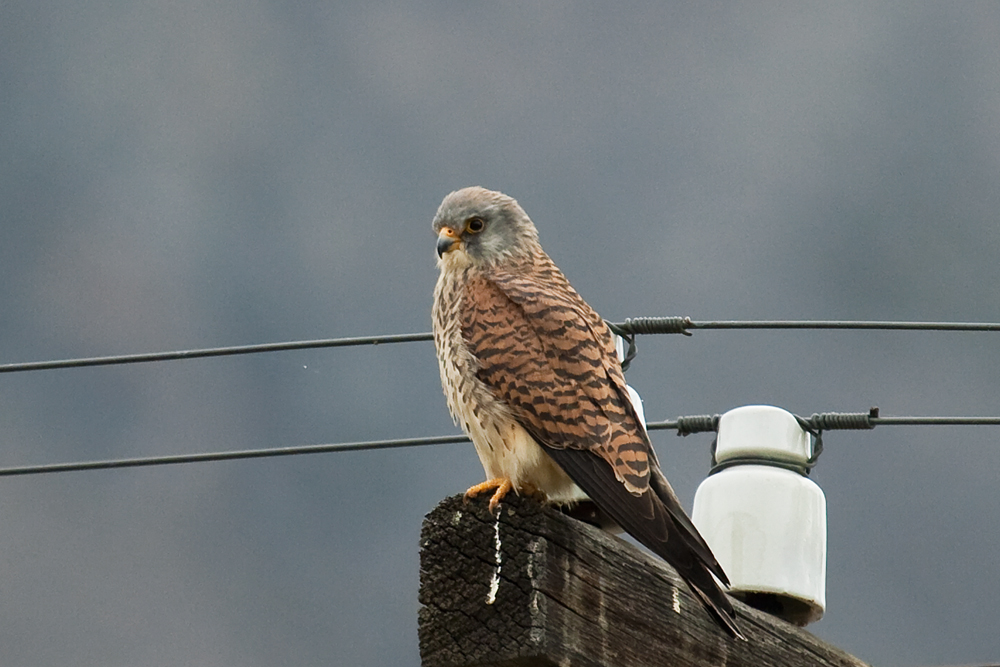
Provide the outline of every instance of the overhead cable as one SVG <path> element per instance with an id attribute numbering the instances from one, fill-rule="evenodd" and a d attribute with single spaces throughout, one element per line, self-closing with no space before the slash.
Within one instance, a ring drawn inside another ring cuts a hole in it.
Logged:
<path id="1" fill-rule="evenodd" d="M 432 340 L 432 334 L 428 333 L 407 334 L 308 340 L 174 351 L 120 355 L 47 361 L 0 364 L 0 373 L 4 373 L 138 363 L 223 356 L 228 356 L 318 348 L 384 344 Z"/>
<path id="2" fill-rule="evenodd" d="M 198 453 L 149 457 L 62 463 L 0 468 L 0 477 L 152 466 L 312 454 L 399 448 L 445 444 L 469 443 L 469 439 L 462 435 L 450 435 L 415 438 L 297 446 L 277 448 Z M 870 428 L 881 425 L 929 426 L 934 425 L 1000 425 L 1000 417 L 871 417 L 870 413 L 819 413 L 807 418 L 798 418 L 800 423 L 814 427 L 823 423 L 823 429 Z M 699 415 L 679 418 L 672 421 L 646 422 L 647 430 L 677 430 L 679 435 L 717 430 L 719 415 Z M 869 425 L 863 425 L 861 417 L 866 418 Z"/>
<path id="3" fill-rule="evenodd" d="M 620 323 L 608 323 L 613 331 L 629 340 L 634 349 L 634 336 L 638 334 L 679 334 L 691 335 L 692 330 L 781 329 L 899 330 L 969 332 L 1000 332 L 1000 323 L 924 322 L 807 320 L 746 320 L 695 321 L 685 317 L 644 317 L 627 319 Z M 152 362 L 309 349 L 429 341 L 434 337 L 429 333 L 402 334 L 306 340 L 172 351 L 56 360 L 0 364 L 0 373 L 5 373 Z"/>
<path id="4" fill-rule="evenodd" d="M 51 473 L 152 466 L 259 458 L 352 451 L 413 447 L 419 446 L 471 442 L 465 436 L 455 435 L 389 440 L 296 446 L 276 448 L 226 451 L 148 457 L 49 464 L 16 467 L 0 468 L 0 477 Z"/>

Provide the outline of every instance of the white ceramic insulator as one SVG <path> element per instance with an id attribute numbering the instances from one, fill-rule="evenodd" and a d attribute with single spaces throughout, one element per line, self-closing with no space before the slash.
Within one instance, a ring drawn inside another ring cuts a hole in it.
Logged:
<path id="1" fill-rule="evenodd" d="M 796 472 L 766 464 L 767 460 L 783 463 L 805 464 L 811 455 L 811 440 L 790 413 L 772 406 L 743 406 L 721 416 L 716 451 L 717 462 L 723 462 L 737 457 L 762 459 L 762 463 L 738 464 L 722 470 L 704 480 L 696 492 L 692 518 L 730 579 L 732 593 L 748 599 L 755 594 L 771 595 L 771 602 L 786 611 L 777 614 L 802 626 L 821 618 L 825 609 L 826 554 L 827 550 L 826 501 L 822 490 L 809 478 Z"/>
<path id="2" fill-rule="evenodd" d="M 640 397 L 636 390 L 629 385 L 626 385 L 626 389 L 629 395 L 630 400 L 633 406 L 643 428 L 645 431 L 645 421 L 643 405 Z M 615 338 L 616 342 L 616 350 L 620 364 L 624 360 L 625 356 L 624 347 L 624 339 L 616 334 Z"/>

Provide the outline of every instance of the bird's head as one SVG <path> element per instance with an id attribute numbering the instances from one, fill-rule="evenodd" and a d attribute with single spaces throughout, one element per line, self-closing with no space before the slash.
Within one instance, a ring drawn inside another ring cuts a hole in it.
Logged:
<path id="1" fill-rule="evenodd" d="M 433 230 L 438 235 L 437 250 L 440 265 L 444 266 L 452 262 L 480 266 L 494 266 L 506 261 L 528 258 L 537 246 L 537 231 L 531 220 L 514 199 L 504 194 L 479 187 L 468 187 L 451 193 L 444 198 L 433 221 Z"/>

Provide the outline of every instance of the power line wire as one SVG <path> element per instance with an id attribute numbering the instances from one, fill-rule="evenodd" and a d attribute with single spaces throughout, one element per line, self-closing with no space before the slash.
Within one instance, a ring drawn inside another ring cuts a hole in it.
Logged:
<path id="1" fill-rule="evenodd" d="M 15 372 L 138 363 L 223 356 L 230 356 L 281 351 L 365 345 L 372 345 L 433 340 L 431 333 L 419 333 L 417 334 L 406 334 L 295 341 L 186 350 L 58 360 L 4 364 L 0 365 L 0 373 L 11 373 Z"/>
<path id="2" fill-rule="evenodd" d="M 400 448 L 446 444 L 469 443 L 469 438 L 461 435 L 400 439 L 297 446 L 278 448 L 256 449 L 78 462 L 0 468 L 0 477 L 167 465 L 313 454 Z M 927 426 L 932 425 L 1000 425 L 1000 417 L 871 417 L 869 413 L 818 413 L 809 418 L 799 418 L 801 423 L 809 424 L 826 423 L 824 427 L 818 429 L 872 428 L 879 425 Z M 697 415 L 669 421 L 647 422 L 647 430 L 677 430 L 680 435 L 698 432 L 714 431 L 718 424 L 718 415 Z M 846 425 L 853 420 L 856 425 L 861 417 L 866 417 L 872 426 Z M 705 424 L 705 428 L 693 428 L 692 424 Z M 709 426 L 713 421 L 715 428 Z"/>
<path id="3" fill-rule="evenodd" d="M 1000 331 L 1000 323 L 920 322 L 812 320 L 746 320 L 695 321 L 685 317 L 660 317 L 656 318 L 631 318 L 621 323 L 608 323 L 615 332 L 626 337 L 642 334 L 656 334 L 677 333 L 691 335 L 692 330 L 775 329 L 894 330 L 935 331 L 994 332 Z M 0 364 L 0 373 L 8 373 L 151 362 L 322 348 L 428 341 L 432 340 L 432 333 L 418 333 L 308 340 L 159 352 L 57 360 Z"/>
<path id="4" fill-rule="evenodd" d="M 457 435 L 389 440 L 297 446 L 279 448 L 240 450 L 122 459 L 76 462 L 0 468 L 0 477 L 51 473 L 152 466 L 286 456 L 338 452 L 411 447 L 431 445 L 470 442 L 467 437 Z"/>

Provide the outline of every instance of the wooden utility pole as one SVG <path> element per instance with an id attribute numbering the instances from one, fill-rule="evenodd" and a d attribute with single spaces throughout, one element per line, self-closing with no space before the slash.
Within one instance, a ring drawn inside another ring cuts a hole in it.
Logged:
<path id="1" fill-rule="evenodd" d="M 446 499 L 426 517 L 422 530 L 419 629 L 420 649 L 423 667 L 646 667 L 725 665 L 729 667 L 864 666 L 859 660 L 815 638 L 810 633 L 735 601 L 740 626 L 749 641 L 735 640 L 720 629 L 671 568 L 656 557 L 612 535 L 528 499 L 510 494 L 501 505 L 498 518 L 489 514 L 484 499 L 465 503 L 460 495 Z"/>

